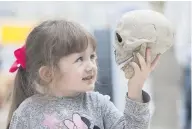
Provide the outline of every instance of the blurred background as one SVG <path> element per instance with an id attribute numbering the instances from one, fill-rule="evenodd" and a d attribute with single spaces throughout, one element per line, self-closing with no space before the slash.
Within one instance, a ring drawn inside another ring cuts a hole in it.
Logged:
<path id="1" fill-rule="evenodd" d="M 124 111 L 125 94 L 127 90 L 127 82 L 122 72 L 117 66 L 114 59 L 113 49 L 114 37 L 114 30 L 117 23 L 123 13 L 133 10 L 142 9 L 151 9 L 163 13 L 174 25 L 176 32 L 175 42 L 172 48 L 163 55 L 155 71 L 154 71 L 146 82 L 144 89 L 151 95 L 152 99 L 150 106 L 153 117 L 152 118 L 150 129 L 192 129 L 189 125 L 191 122 L 191 29 L 190 31 L 191 17 L 190 10 L 191 2 L 176 2 L 172 1 L 168 2 L 162 1 L 161 2 L 155 1 L 130 2 L 132 1 L 122 2 L 75 2 L 14 2 L 8 1 L 6 2 L 0 1 L 0 80 L 0 129 L 5 129 L 5 128 L 9 107 L 11 100 L 11 94 L 13 86 L 14 75 L 7 72 L 15 59 L 13 53 L 15 49 L 24 44 L 26 38 L 33 26 L 44 20 L 51 19 L 60 19 L 65 18 L 74 20 L 78 22 L 90 31 L 96 38 L 98 44 L 98 48 L 97 52 L 98 56 L 99 73 L 98 82 L 96 85 L 96 90 L 104 94 L 110 95 L 112 100 L 119 110 Z"/>

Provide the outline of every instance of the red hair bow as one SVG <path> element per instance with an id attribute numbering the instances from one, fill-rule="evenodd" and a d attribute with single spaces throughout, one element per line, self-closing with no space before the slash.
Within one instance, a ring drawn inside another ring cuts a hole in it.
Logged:
<path id="1" fill-rule="evenodd" d="M 14 72 L 21 66 L 24 70 L 26 67 L 26 49 L 25 44 L 24 46 L 20 48 L 15 50 L 14 53 L 14 54 L 16 58 L 16 60 L 13 64 L 9 70 L 9 72 L 13 73 Z"/>

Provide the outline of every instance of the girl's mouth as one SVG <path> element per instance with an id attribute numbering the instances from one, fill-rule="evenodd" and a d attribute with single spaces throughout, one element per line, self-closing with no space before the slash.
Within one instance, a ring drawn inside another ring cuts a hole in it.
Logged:
<path id="1" fill-rule="evenodd" d="M 93 78 L 92 74 L 91 76 L 88 76 L 82 79 L 83 80 L 85 81 L 93 79 Z"/>

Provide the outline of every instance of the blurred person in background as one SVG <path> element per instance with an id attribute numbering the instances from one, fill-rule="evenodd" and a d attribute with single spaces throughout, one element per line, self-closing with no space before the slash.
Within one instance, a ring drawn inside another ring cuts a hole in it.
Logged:
<path id="1" fill-rule="evenodd" d="M 165 14 L 170 20 L 172 20 L 176 27 L 176 34 L 174 47 L 175 53 L 176 58 L 183 71 L 182 81 L 181 85 L 181 103 L 182 107 L 181 112 L 181 128 L 184 129 L 191 129 L 191 40 L 190 23 L 191 25 L 190 16 L 190 4 L 189 0 L 188 2 L 184 1 L 186 2 L 168 2 L 166 3 Z"/>
<path id="2" fill-rule="evenodd" d="M 2 58 L 3 57 L 1 57 L 0 58 L 0 110 L 1 110 L 6 107 L 6 105 L 10 103 L 11 99 L 11 95 L 13 87 L 14 77 L 15 76 L 12 76 L 9 74 L 5 72 L 3 72 L 2 67 Z M 3 46 L 1 45 L 1 41 L 0 43 L 0 52 L 1 52 L 3 51 L 2 50 Z M 2 53 L 1 54 L 1 56 L 2 56 Z"/>
<path id="3" fill-rule="evenodd" d="M 13 86 L 14 77 L 13 77 L 9 75 L 4 73 L 0 73 L 0 109 L 4 108 L 4 106 L 10 102 L 11 95 Z"/>

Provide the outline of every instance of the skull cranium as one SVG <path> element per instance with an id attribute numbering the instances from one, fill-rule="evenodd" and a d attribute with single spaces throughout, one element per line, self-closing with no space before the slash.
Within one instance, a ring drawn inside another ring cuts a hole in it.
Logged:
<path id="1" fill-rule="evenodd" d="M 155 58 L 157 54 L 162 54 L 169 49 L 172 45 L 174 41 L 174 36 L 175 32 L 173 27 L 172 29 L 172 24 L 165 18 L 163 14 L 150 10 L 137 10 L 135 11 L 131 11 L 124 14 L 118 23 L 116 28 L 115 49 L 115 59 L 117 64 L 123 66 L 122 69 L 125 73 L 127 79 L 129 79 L 134 75 L 134 71 L 132 67 L 128 64 L 133 61 L 137 63 L 138 65 L 138 61 L 136 57 L 135 58 L 135 53 L 140 53 L 144 58 L 145 56 L 145 51 L 147 47 L 151 48 L 152 59 L 154 59 Z"/>

